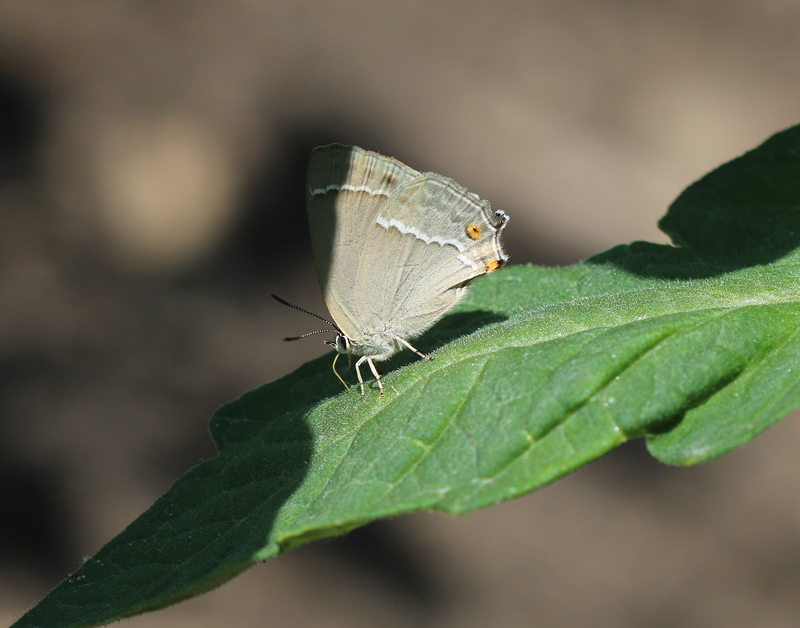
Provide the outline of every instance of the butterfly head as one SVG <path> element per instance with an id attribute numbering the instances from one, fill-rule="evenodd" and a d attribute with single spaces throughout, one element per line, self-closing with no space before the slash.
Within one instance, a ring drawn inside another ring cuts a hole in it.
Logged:
<path id="1" fill-rule="evenodd" d="M 340 332 L 338 332 L 334 340 L 325 340 L 324 343 L 335 348 L 338 354 L 350 354 L 352 350 L 352 346 L 351 342 L 347 336 Z"/>

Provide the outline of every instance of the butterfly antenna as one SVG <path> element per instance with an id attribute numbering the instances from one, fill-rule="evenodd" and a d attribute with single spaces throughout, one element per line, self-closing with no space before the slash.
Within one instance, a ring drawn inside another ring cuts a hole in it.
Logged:
<path id="1" fill-rule="evenodd" d="M 332 322 L 316 314 L 298 306 L 288 302 L 270 292 L 269 295 L 278 302 L 284 305 L 302 312 L 317 318 L 330 326 L 339 333 L 342 333 L 339 327 Z M 286 338 L 287 341 L 299 339 L 319 332 L 328 330 L 319 330 L 321 331 L 313 332 L 301 336 L 290 338 Z"/>
<path id="2" fill-rule="evenodd" d="M 318 330 L 306 333 L 302 335 L 294 337 L 288 337 L 281 339 L 284 341 L 293 341 L 297 340 L 313 335 L 320 333 L 331 333 L 333 330 L 324 329 L 322 330 Z M 327 343 L 334 341 L 323 341 Z"/>
<path id="3" fill-rule="evenodd" d="M 269 295 L 279 303 L 315 317 L 321 320 L 330 326 L 340 335 L 345 336 L 339 327 L 330 321 L 314 313 L 284 300 L 270 292 Z M 295 341 L 313 335 L 320 333 L 330 333 L 331 330 L 324 329 L 306 333 L 300 336 L 283 338 L 284 341 Z M 336 370 L 336 363 L 340 354 L 337 352 L 332 365 L 333 372 L 348 391 L 350 388 Z M 326 344 L 337 347 L 337 343 L 333 341 L 325 341 Z M 348 371 L 350 367 L 351 355 L 348 350 Z"/>

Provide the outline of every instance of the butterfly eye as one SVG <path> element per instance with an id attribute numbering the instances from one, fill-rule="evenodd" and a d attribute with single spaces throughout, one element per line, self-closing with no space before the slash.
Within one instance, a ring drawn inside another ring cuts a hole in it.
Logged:
<path id="1" fill-rule="evenodd" d="M 338 353 L 346 353 L 350 351 L 351 347 L 349 339 L 344 335 L 341 334 L 336 337 L 335 343 L 335 347 Z"/>

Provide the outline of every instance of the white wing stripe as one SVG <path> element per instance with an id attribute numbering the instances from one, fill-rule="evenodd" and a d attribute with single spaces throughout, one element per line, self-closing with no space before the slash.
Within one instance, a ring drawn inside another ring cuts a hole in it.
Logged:
<path id="1" fill-rule="evenodd" d="M 445 239 L 425 234 L 413 227 L 406 226 L 404 223 L 394 218 L 389 220 L 379 215 L 376 220 L 378 225 L 388 230 L 391 227 L 396 227 L 401 234 L 410 234 L 427 244 L 437 243 L 441 246 L 449 245 L 455 247 L 459 252 L 463 252 L 465 248 L 463 244 L 455 240 Z"/>
<path id="2" fill-rule="evenodd" d="M 318 188 L 311 190 L 311 196 L 314 196 L 327 193 L 331 191 L 340 191 L 342 190 L 358 192 L 365 192 L 374 197 L 375 195 L 389 197 L 390 193 L 386 190 L 382 189 L 375 190 L 365 185 L 359 186 L 354 186 L 347 184 L 337 185 L 339 184 L 332 184 L 322 188 Z"/>
<path id="3" fill-rule="evenodd" d="M 479 269 L 479 265 L 471 261 L 465 256 L 463 254 L 459 254 L 456 258 L 460 261 L 466 266 L 470 267 L 476 271 Z"/>

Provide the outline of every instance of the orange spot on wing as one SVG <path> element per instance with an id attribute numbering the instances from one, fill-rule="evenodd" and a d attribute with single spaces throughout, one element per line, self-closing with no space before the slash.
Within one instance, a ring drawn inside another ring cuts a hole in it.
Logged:
<path id="1" fill-rule="evenodd" d="M 504 262 L 501 260 L 493 259 L 495 260 L 488 260 L 485 265 L 487 273 L 492 272 L 503 266 Z"/>
<path id="2" fill-rule="evenodd" d="M 466 233 L 469 238 L 473 240 L 477 240 L 481 234 L 481 229 L 478 225 L 474 223 L 470 223 L 466 229 Z"/>

